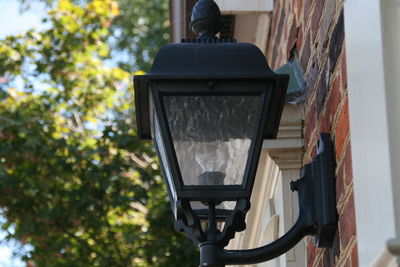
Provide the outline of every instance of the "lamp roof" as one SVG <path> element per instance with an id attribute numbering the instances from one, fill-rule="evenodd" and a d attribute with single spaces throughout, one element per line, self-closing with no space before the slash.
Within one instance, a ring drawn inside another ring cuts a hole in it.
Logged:
<path id="1" fill-rule="evenodd" d="M 248 43 L 225 42 L 219 39 L 193 39 L 191 40 L 183 40 L 183 43 L 174 43 L 166 45 L 160 50 L 155 59 L 151 70 L 145 77 L 152 79 L 167 78 L 193 78 L 200 79 L 204 78 L 209 79 L 230 78 L 239 79 L 243 78 L 264 79 L 278 78 L 280 76 L 271 70 L 263 54 L 255 45 Z"/>
<path id="2" fill-rule="evenodd" d="M 255 45 L 248 43 L 236 43 L 230 39 L 226 40 L 222 39 L 190 39 L 185 40 L 181 43 L 174 43 L 165 45 L 158 53 L 154 61 L 151 71 L 145 75 L 137 75 L 134 77 L 135 85 L 135 99 L 137 111 L 137 120 L 140 136 L 144 139 L 151 139 L 150 117 L 149 104 L 149 86 L 151 81 L 171 81 L 175 82 L 188 81 L 209 81 L 218 80 L 226 82 L 231 81 L 246 81 L 250 87 L 255 82 L 270 82 L 272 85 L 270 106 L 268 106 L 268 122 L 265 129 L 264 138 L 269 139 L 275 138 L 277 133 L 289 76 L 285 74 L 277 74 L 271 70 L 263 54 Z M 187 87 L 188 92 L 193 88 Z"/>

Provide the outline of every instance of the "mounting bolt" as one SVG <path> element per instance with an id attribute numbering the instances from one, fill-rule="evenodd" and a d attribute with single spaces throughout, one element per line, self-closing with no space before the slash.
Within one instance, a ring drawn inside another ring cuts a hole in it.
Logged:
<path id="1" fill-rule="evenodd" d="M 297 181 L 291 181 L 290 184 L 290 188 L 292 192 L 297 191 L 298 191 L 299 184 L 299 180 L 295 180 Z"/>
<path id="2" fill-rule="evenodd" d="M 208 82 L 209 89 L 213 90 L 214 88 L 215 90 L 215 83 L 211 81 Z"/>

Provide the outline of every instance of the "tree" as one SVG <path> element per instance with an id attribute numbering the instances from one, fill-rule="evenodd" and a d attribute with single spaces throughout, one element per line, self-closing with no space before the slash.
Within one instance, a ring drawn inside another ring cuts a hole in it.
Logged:
<path id="1" fill-rule="evenodd" d="M 112 56 L 118 63 L 121 68 L 127 71 L 138 69 L 145 71 L 150 69 L 151 63 L 160 47 L 169 42 L 169 32 L 168 7 L 169 1 L 163 0 L 118 0 L 119 8 L 119 14 L 113 19 L 108 27 L 109 33 L 108 42 L 112 48 Z M 39 1 L 44 3 L 48 6 L 53 6 L 58 0 L 20 0 L 22 5 L 23 10 L 29 8 L 30 4 L 35 1 Z M 70 1 L 82 6 L 93 0 L 72 0 Z"/>
<path id="2" fill-rule="evenodd" d="M 132 89 L 129 82 L 130 74 L 119 67 L 107 67 L 111 51 L 108 44 L 111 34 L 108 28 L 119 15 L 118 1 L 112 0 L 93 0 L 84 5 L 76 5 L 67 0 L 60 0 L 47 17 L 47 29 L 40 32 L 31 30 L 22 35 L 8 37 L 0 42 L 0 193 L 0 206 L 6 221 L 1 227 L 8 233 L 7 238 L 32 245 L 32 251 L 21 255 L 28 265 L 41 267 L 76 266 L 144 266 L 176 267 L 195 266 L 198 258 L 191 242 L 173 229 L 170 209 L 151 144 L 140 142 L 136 132 Z"/>

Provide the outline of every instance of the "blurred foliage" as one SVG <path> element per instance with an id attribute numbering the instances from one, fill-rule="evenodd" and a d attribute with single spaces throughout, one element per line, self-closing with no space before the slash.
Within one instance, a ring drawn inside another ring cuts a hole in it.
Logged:
<path id="1" fill-rule="evenodd" d="M 169 1 L 165 0 L 118 0 L 119 9 L 119 13 L 112 21 L 108 27 L 109 33 L 108 38 L 108 42 L 112 48 L 111 52 L 114 60 L 118 62 L 119 67 L 127 71 L 131 71 L 138 69 L 149 71 L 152 61 L 160 47 L 169 42 L 169 29 L 168 10 Z M 50 7 L 58 3 L 58 0 L 20 0 L 21 4 L 22 10 L 28 9 L 33 2 L 41 2 Z M 70 0 L 78 5 L 83 6 L 92 0 Z"/>
<path id="2" fill-rule="evenodd" d="M 174 231 L 172 216 L 151 144 L 140 142 L 137 135 L 134 118 L 134 103 L 129 73 L 119 67 L 110 67 L 107 61 L 111 58 L 113 47 L 109 46 L 114 25 L 122 22 L 120 4 L 146 1 L 135 1 L 95 0 L 77 5 L 68 0 L 61 0 L 54 4 L 46 19 L 45 30 L 31 30 L 19 36 L 9 36 L 0 42 L 0 207 L 6 222 L 1 227 L 7 234 L 7 239 L 14 239 L 31 246 L 31 250 L 21 255 L 27 266 L 50 267 L 66 266 L 137 267 L 186 267 L 198 265 L 198 255 L 191 242 L 181 234 Z M 143 48 L 148 46 L 144 38 L 134 42 Z M 158 33 L 152 37 L 154 47 L 158 46 Z M 145 67 L 147 63 L 132 63 Z"/>

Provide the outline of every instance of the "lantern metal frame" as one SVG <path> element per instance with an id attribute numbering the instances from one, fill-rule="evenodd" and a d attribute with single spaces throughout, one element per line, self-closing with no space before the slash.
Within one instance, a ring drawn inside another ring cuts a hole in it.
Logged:
<path id="1" fill-rule="evenodd" d="M 298 191 L 299 207 L 299 217 L 293 227 L 284 235 L 276 241 L 256 249 L 232 251 L 223 249 L 237 233 L 246 229 L 245 219 L 250 206 L 250 199 L 263 140 L 276 138 L 283 107 L 289 76 L 275 73 L 269 68 L 264 56 L 258 48 L 251 44 L 239 43 L 232 39 L 219 39 L 215 37 L 220 21 L 220 11 L 213 0 L 199 0 L 193 9 L 191 28 L 198 34 L 200 38 L 184 40 L 180 43 L 166 45 L 157 54 L 151 70 L 148 74 L 134 76 L 138 132 L 140 137 L 148 140 L 155 139 L 153 128 L 158 127 L 162 144 L 155 143 L 156 149 L 176 220 L 175 225 L 177 230 L 184 231 L 200 249 L 200 267 L 221 267 L 231 264 L 252 264 L 270 260 L 286 252 L 307 235 L 314 236 L 315 244 L 320 247 L 328 247 L 332 245 L 337 227 L 337 218 L 335 196 L 333 145 L 328 134 L 321 134 L 316 157 L 310 163 L 303 167 L 300 179 L 291 184 L 292 191 Z M 253 135 L 243 180 L 241 185 L 184 185 L 163 102 L 163 96 L 178 96 L 198 95 L 205 96 L 261 95 L 257 118 L 258 125 Z M 234 210 L 217 209 L 217 205 L 224 201 L 236 201 Z M 205 209 L 193 209 L 191 202 L 199 201 L 205 205 Z M 217 222 L 224 222 L 223 229 L 218 229 Z"/>
<path id="2" fill-rule="evenodd" d="M 241 86 L 247 82 L 237 81 L 224 81 L 221 86 L 217 82 L 213 82 L 213 89 L 210 89 L 208 85 L 197 82 L 186 81 L 184 84 L 177 82 L 163 82 L 156 84 L 152 87 L 152 94 L 156 113 L 162 116 L 159 120 L 162 137 L 166 140 L 165 144 L 169 146 L 166 149 L 168 161 L 174 166 L 169 166 L 173 173 L 172 176 L 174 180 L 175 189 L 180 198 L 189 199 L 192 201 L 206 201 L 213 200 L 217 202 L 223 201 L 236 200 L 242 198 L 247 198 L 251 195 L 254 179 L 249 178 L 255 176 L 256 167 L 258 162 L 260 151 L 256 151 L 256 148 L 261 148 L 263 138 L 262 134 L 267 115 L 270 98 L 271 92 L 264 83 L 253 82 L 252 86 L 256 85 L 260 87 L 250 89 Z M 213 186 L 205 185 L 185 185 L 182 178 L 169 127 L 167 123 L 167 117 L 162 99 L 165 96 L 178 96 L 184 96 L 230 96 L 234 95 L 245 96 L 261 96 L 262 105 L 260 105 L 258 112 L 257 120 L 260 124 L 252 135 L 253 139 L 249 152 L 249 158 L 244 173 L 242 185 L 217 185 Z M 190 87 L 190 93 L 186 90 Z"/>
<path id="3" fill-rule="evenodd" d="M 250 199 L 263 139 L 274 139 L 277 133 L 280 119 L 283 108 L 289 76 L 285 74 L 276 74 L 269 67 L 261 51 L 255 45 L 243 43 L 237 43 L 233 40 L 201 39 L 187 40 L 182 43 L 168 44 L 161 49 L 157 55 L 150 72 L 145 75 L 138 75 L 134 76 L 135 90 L 135 98 L 137 110 L 137 120 L 139 135 L 142 139 L 152 139 L 154 134 L 152 130 L 155 115 L 159 116 L 159 120 L 162 138 L 165 142 L 166 164 L 160 163 L 165 177 L 167 167 L 171 172 L 173 181 L 168 190 L 171 201 L 175 192 L 179 199 L 188 199 L 192 201 L 204 201 L 213 200 L 217 202 L 226 201 L 235 201 L 239 199 Z M 168 127 L 166 115 L 162 102 L 162 95 L 181 95 L 226 96 L 237 95 L 261 95 L 258 122 L 257 130 L 254 134 L 243 181 L 241 185 L 218 186 L 214 188 L 207 186 L 184 186 Z M 224 220 L 230 211 L 218 209 L 217 216 L 220 220 Z M 204 211 L 197 211 L 198 216 L 203 219 L 208 215 Z M 175 216 L 178 212 L 176 203 L 171 203 Z M 158 157 L 162 157 L 157 147 Z M 168 185 L 168 179 L 164 179 Z M 237 51 L 242 51 L 238 55 Z"/>

